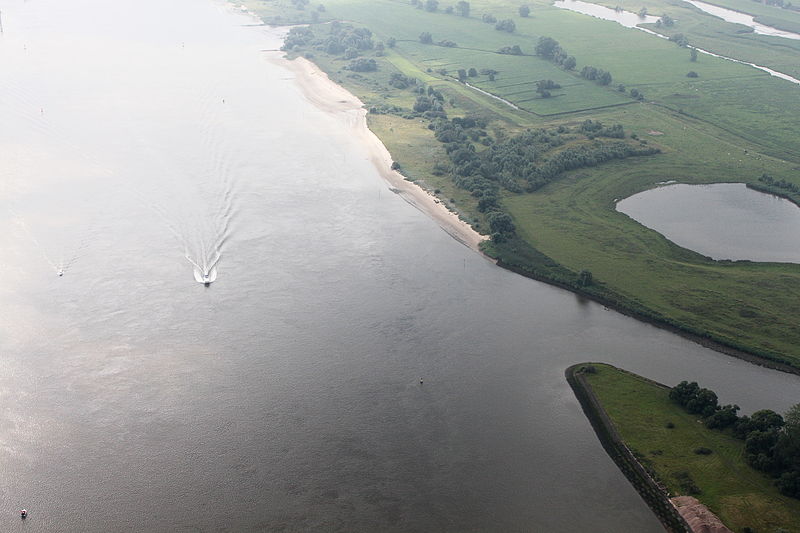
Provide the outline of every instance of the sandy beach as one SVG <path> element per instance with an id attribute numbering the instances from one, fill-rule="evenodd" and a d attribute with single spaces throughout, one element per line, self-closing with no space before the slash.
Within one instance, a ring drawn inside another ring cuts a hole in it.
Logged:
<path id="1" fill-rule="evenodd" d="M 340 119 L 344 127 L 352 130 L 352 134 L 363 142 L 370 159 L 391 190 L 435 221 L 440 227 L 454 238 L 472 249 L 479 251 L 479 244 L 487 238 L 477 232 L 469 225 L 452 212 L 432 194 L 414 183 L 407 181 L 402 174 L 391 169 L 393 159 L 381 140 L 368 128 L 366 119 L 367 111 L 361 101 L 343 87 L 337 84 L 312 62 L 304 58 L 287 60 L 282 52 L 267 52 L 267 59 L 292 71 L 299 86 L 308 100 L 318 108 Z"/>

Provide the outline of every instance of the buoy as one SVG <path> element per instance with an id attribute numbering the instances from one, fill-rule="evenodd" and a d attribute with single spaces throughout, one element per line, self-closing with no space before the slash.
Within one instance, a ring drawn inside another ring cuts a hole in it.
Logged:
<path id="1" fill-rule="evenodd" d="M 423 380 L 421 377 L 419 381 L 421 385 L 422 383 L 423 385 Z"/>

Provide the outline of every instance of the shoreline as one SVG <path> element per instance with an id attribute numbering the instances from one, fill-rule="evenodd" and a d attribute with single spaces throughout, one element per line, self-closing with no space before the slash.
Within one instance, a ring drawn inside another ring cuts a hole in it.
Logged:
<path id="1" fill-rule="evenodd" d="M 294 80 L 308 101 L 320 110 L 342 120 L 345 126 L 351 129 L 353 134 L 362 144 L 367 151 L 368 157 L 390 190 L 434 221 L 443 230 L 460 243 L 479 253 L 488 260 L 494 261 L 480 250 L 480 244 L 489 238 L 474 230 L 468 223 L 459 218 L 458 214 L 451 211 L 435 196 L 418 184 L 409 181 L 399 172 L 391 169 L 393 159 L 387 148 L 367 124 L 367 111 L 363 103 L 344 87 L 331 80 L 327 74 L 311 61 L 302 57 L 291 59 L 287 58 L 285 52 L 270 52 L 264 54 L 267 60 L 288 70 L 295 76 Z"/>
<path id="2" fill-rule="evenodd" d="M 564 289 L 613 309 L 622 314 L 678 335 L 714 351 L 774 370 L 800 375 L 800 367 L 781 358 L 774 358 L 769 355 L 717 338 L 709 333 L 696 331 L 680 323 L 629 307 L 616 299 L 586 291 L 541 274 L 534 273 L 518 265 L 509 264 L 484 252 L 480 246 L 482 242 L 488 241 L 489 237 L 480 234 L 430 192 L 417 183 L 406 180 L 400 172 L 391 170 L 392 156 L 384 144 L 369 127 L 367 121 L 367 110 L 362 101 L 343 86 L 335 82 L 314 62 L 303 57 L 289 59 L 283 51 L 264 51 L 264 57 L 272 63 L 286 69 L 294 75 L 294 80 L 308 101 L 322 111 L 341 121 L 363 145 L 367 150 L 368 158 L 392 191 L 433 220 L 442 229 L 459 242 L 479 253 L 482 257 L 511 272 Z"/>

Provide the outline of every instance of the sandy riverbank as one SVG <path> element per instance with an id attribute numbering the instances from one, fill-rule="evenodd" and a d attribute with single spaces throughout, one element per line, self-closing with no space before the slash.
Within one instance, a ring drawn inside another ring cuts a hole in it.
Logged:
<path id="1" fill-rule="evenodd" d="M 362 102 L 343 87 L 334 82 L 312 62 L 304 58 L 289 60 L 280 52 L 266 52 L 269 60 L 291 71 L 295 76 L 296 81 L 308 100 L 318 108 L 340 119 L 345 127 L 351 130 L 353 135 L 362 141 L 370 159 L 391 190 L 431 218 L 445 231 L 460 242 L 477 251 L 480 243 L 487 238 L 480 234 L 436 199 L 436 197 L 421 187 L 407 180 L 399 172 L 391 170 L 392 156 L 377 136 L 368 128 L 366 117 L 367 112 Z"/>

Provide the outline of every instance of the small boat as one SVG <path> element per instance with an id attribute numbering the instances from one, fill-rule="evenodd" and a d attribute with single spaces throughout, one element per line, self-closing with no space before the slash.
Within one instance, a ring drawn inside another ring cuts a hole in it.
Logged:
<path id="1" fill-rule="evenodd" d="M 61 277 L 62 277 L 64 273 L 63 270 L 64 269 L 59 269 L 57 273 L 58 276 Z"/>
<path id="2" fill-rule="evenodd" d="M 210 286 L 211 282 L 211 280 L 209 274 L 204 274 L 202 277 L 202 281 L 205 287 L 206 285 L 206 287 Z"/>
<path id="3" fill-rule="evenodd" d="M 20 512 L 21 519 L 26 519 L 28 514 L 28 513 L 26 509 L 22 509 Z"/>

